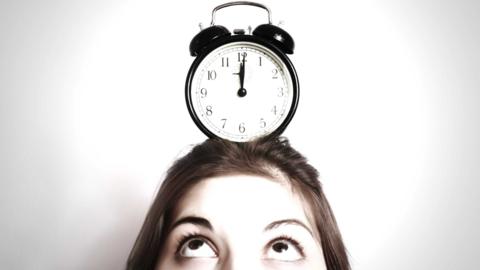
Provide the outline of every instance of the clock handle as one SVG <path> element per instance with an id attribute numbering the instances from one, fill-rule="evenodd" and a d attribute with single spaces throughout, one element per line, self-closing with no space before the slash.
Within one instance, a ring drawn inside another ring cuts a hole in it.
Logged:
<path id="1" fill-rule="evenodd" d="M 213 9 L 212 14 L 211 26 L 215 25 L 215 13 L 220 9 L 232 6 L 241 5 L 245 5 L 254 6 L 265 9 L 267 11 L 268 15 L 268 23 L 271 24 L 272 24 L 271 16 L 271 12 L 269 8 L 266 6 L 262 4 L 254 2 L 246 1 L 232 1 L 234 2 L 229 2 L 218 6 Z"/>

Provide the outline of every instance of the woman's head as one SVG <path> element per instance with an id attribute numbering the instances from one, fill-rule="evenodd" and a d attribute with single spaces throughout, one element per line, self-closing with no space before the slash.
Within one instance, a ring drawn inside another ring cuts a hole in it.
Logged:
<path id="1" fill-rule="evenodd" d="M 176 161 L 170 169 L 154 201 L 128 260 L 128 269 L 284 269 L 349 269 L 347 255 L 333 215 L 319 183 L 317 171 L 307 163 L 304 157 L 291 147 L 285 138 L 265 138 L 254 142 L 236 143 L 212 139 L 194 147 L 187 155 Z"/>

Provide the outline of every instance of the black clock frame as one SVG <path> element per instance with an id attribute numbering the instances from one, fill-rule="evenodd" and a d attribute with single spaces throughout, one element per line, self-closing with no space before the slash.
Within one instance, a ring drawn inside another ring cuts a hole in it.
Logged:
<path id="1" fill-rule="evenodd" d="M 215 40 L 204 48 L 202 50 L 198 55 L 192 64 L 188 72 L 185 87 L 185 95 L 187 107 L 190 115 L 197 127 L 206 135 L 210 138 L 220 138 L 203 125 L 193 107 L 191 92 L 192 81 L 195 73 L 198 67 L 205 57 L 217 48 L 226 44 L 234 42 L 252 42 L 263 46 L 269 49 L 279 57 L 285 64 L 292 80 L 293 92 L 293 97 L 292 104 L 286 118 L 284 120 L 279 127 L 266 136 L 279 136 L 286 128 L 291 121 L 297 109 L 299 98 L 299 85 L 297 73 L 292 63 L 283 51 L 269 41 L 261 37 L 250 35 L 239 34 L 241 35 L 236 35 L 221 37 Z"/>

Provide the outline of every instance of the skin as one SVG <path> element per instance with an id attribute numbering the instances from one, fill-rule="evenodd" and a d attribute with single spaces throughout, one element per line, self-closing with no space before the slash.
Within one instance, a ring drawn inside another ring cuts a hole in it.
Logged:
<path id="1" fill-rule="evenodd" d="M 280 179 L 270 179 L 260 176 L 234 175 L 205 179 L 192 188 L 182 199 L 174 212 L 173 227 L 168 236 L 156 269 L 182 270 L 191 269 L 205 270 L 266 269 L 310 269 L 321 270 L 326 268 L 318 236 L 306 214 L 307 207 L 285 182 Z"/>

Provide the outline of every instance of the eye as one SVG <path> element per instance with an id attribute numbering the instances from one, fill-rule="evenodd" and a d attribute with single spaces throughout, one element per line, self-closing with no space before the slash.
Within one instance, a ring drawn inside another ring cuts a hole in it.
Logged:
<path id="1" fill-rule="evenodd" d="M 297 261 L 303 259 L 304 255 L 302 246 L 295 240 L 289 237 L 281 237 L 271 241 L 267 246 L 266 259 L 281 261 Z"/>
<path id="2" fill-rule="evenodd" d="M 213 258 L 217 257 L 217 254 L 208 242 L 208 241 L 200 237 L 191 237 L 193 238 L 186 239 L 180 247 L 177 255 L 187 258 Z"/>

